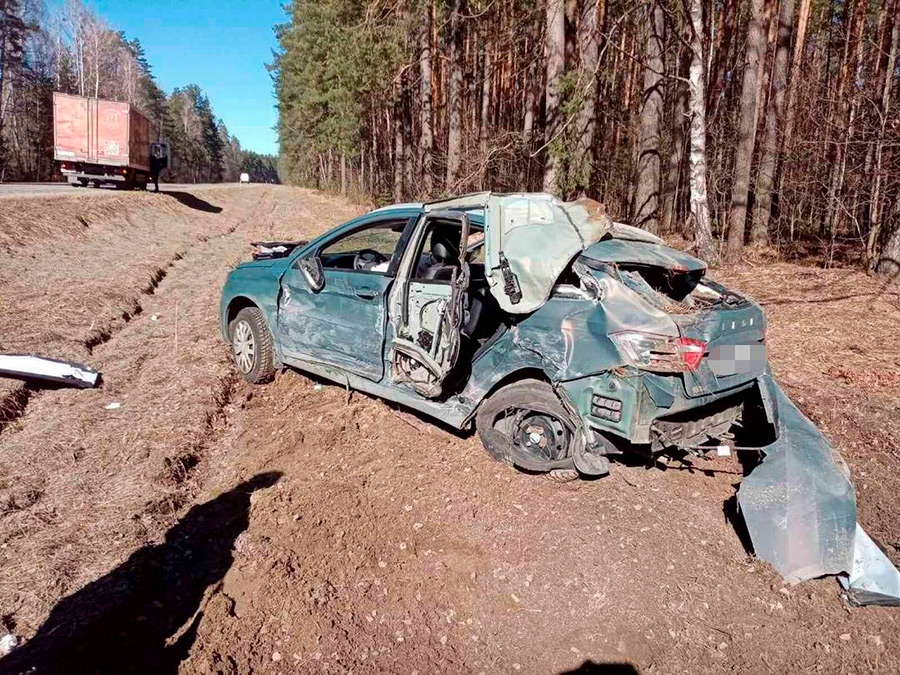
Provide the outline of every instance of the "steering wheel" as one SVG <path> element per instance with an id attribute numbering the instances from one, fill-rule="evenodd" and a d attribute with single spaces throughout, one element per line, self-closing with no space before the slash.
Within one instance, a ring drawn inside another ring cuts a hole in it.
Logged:
<path id="1" fill-rule="evenodd" d="M 382 254 L 372 249 L 362 249 L 355 254 L 353 262 L 353 270 L 369 270 L 376 265 L 387 262 L 387 258 Z"/>

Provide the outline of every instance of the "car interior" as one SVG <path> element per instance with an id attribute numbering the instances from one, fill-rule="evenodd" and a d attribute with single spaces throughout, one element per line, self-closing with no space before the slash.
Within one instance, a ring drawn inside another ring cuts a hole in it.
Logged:
<path id="1" fill-rule="evenodd" d="M 469 265 L 470 279 L 462 335 L 475 343 L 476 348 L 496 331 L 501 322 L 502 312 L 489 290 L 485 273 L 484 254 L 484 234 L 482 226 L 471 223 L 466 258 Z M 429 229 L 421 242 L 413 282 L 431 284 L 450 283 L 455 272 L 459 271 L 461 225 L 457 222 L 436 220 L 428 224 Z"/>
<path id="2" fill-rule="evenodd" d="M 319 253 L 323 268 L 382 273 L 386 272 L 391 259 L 409 219 L 402 219 L 395 221 L 387 222 L 380 226 L 363 229 L 345 236 L 325 246 Z"/>

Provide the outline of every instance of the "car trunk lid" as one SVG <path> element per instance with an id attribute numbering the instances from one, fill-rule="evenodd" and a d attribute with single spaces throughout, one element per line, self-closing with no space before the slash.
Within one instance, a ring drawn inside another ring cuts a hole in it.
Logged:
<path id="1" fill-rule="evenodd" d="M 765 372 L 765 318 L 761 309 L 749 300 L 704 277 L 707 268 L 704 262 L 686 253 L 653 241 L 616 238 L 613 230 L 613 236 L 587 247 L 579 259 L 590 268 L 605 271 L 639 294 L 653 306 L 671 316 L 682 337 L 700 341 L 706 345 L 704 357 L 696 368 L 683 373 L 685 393 L 692 398 L 730 390 L 758 377 Z"/>

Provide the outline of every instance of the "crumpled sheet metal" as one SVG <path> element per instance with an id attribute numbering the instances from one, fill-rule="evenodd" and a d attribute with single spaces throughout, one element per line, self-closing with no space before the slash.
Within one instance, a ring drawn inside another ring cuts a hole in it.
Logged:
<path id="1" fill-rule="evenodd" d="M 777 441 L 763 449 L 765 457 L 742 482 L 737 498 L 757 556 L 771 563 L 790 584 L 808 579 L 846 572 L 851 569 L 856 525 L 856 506 L 855 491 L 845 464 L 826 438 L 766 374 L 768 390 L 774 397 L 779 433 Z"/>
<path id="2" fill-rule="evenodd" d="M 891 606 L 900 606 L 900 573 L 864 530 L 857 524 L 855 535 L 854 556 L 852 568 L 848 575 L 842 575 L 839 579 L 850 600 L 857 605 L 867 605 L 871 604 Z"/>
<path id="3" fill-rule="evenodd" d="M 777 442 L 763 448 L 765 459 L 743 480 L 737 496 L 739 505 L 757 556 L 771 563 L 787 582 L 793 583 L 828 575 L 839 575 L 850 599 L 858 604 L 885 604 L 900 605 L 900 574 L 857 523 L 855 490 L 845 463 L 824 435 L 801 412 L 767 374 L 760 381 L 774 401 L 779 433 Z"/>

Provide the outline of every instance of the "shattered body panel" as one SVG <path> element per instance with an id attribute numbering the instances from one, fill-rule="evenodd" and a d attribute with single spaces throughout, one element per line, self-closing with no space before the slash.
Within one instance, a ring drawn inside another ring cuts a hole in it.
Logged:
<path id="1" fill-rule="evenodd" d="M 483 413 L 510 383 L 536 379 L 562 407 L 573 428 L 568 453 L 541 464 L 520 455 L 518 466 L 532 470 L 576 469 L 596 476 L 608 472 L 607 456 L 623 452 L 703 454 L 734 441 L 741 427 L 761 434 L 746 450 L 759 451 L 762 460 L 743 481 L 737 497 L 757 556 L 770 562 L 790 583 L 829 574 L 846 574 L 847 593 L 854 602 L 900 602 L 900 574 L 856 523 L 855 491 L 846 466 L 828 441 L 776 385 L 765 362 L 765 317 L 759 305 L 704 277 L 707 265 L 644 231 L 611 221 L 594 201 L 564 203 L 548 195 L 482 193 L 438 202 L 381 208 L 306 243 L 269 242 L 277 252 L 237 266 L 225 284 L 221 304 L 222 335 L 229 340 L 229 324 L 243 306 L 260 307 L 272 337 L 275 364 L 291 366 L 423 412 L 459 429 L 482 424 Z M 320 251 L 340 239 L 386 222 L 400 225 L 390 231 L 401 234 L 390 257 L 367 247 L 345 253 L 344 268 Z M 471 257 L 483 245 L 484 263 Z"/>

